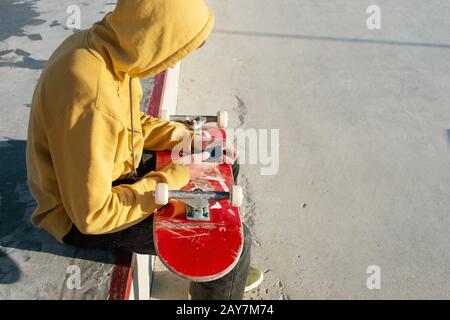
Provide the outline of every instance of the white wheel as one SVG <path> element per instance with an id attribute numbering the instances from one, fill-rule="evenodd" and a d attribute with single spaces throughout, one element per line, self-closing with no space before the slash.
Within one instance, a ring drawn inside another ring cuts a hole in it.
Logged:
<path id="1" fill-rule="evenodd" d="M 159 117 L 161 120 L 170 121 L 170 115 L 169 110 L 167 110 L 161 109 L 159 115 Z"/>
<path id="2" fill-rule="evenodd" d="M 223 129 L 227 128 L 228 124 L 228 115 L 227 111 L 222 110 L 217 113 L 217 125 L 218 127 Z"/>
<path id="3" fill-rule="evenodd" d="M 169 197 L 169 189 L 168 184 L 164 183 L 158 183 L 156 186 L 155 192 L 154 193 L 155 203 L 158 205 L 165 205 L 168 203 Z"/>
<path id="4" fill-rule="evenodd" d="M 230 205 L 232 206 L 239 207 L 242 205 L 244 198 L 243 190 L 241 186 L 234 185 L 232 188 L 230 196 Z"/>

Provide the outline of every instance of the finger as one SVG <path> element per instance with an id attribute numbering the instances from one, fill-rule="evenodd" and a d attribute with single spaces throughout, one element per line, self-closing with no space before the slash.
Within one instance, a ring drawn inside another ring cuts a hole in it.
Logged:
<path id="1" fill-rule="evenodd" d="M 194 135 L 194 141 L 203 142 L 211 141 L 212 140 L 212 136 L 206 131 L 199 131 L 201 132 L 196 132 Z"/>
<path id="2" fill-rule="evenodd" d="M 207 131 L 203 130 L 205 131 L 201 131 L 203 141 L 211 141 L 212 139 L 212 138 L 211 134 Z"/>
<path id="3" fill-rule="evenodd" d="M 203 162 L 207 160 L 211 157 L 211 154 L 209 152 L 205 151 L 204 151 L 200 154 L 201 156 L 201 158 Z"/>
<path id="4" fill-rule="evenodd" d="M 210 158 L 210 153 L 205 151 L 204 152 L 192 155 L 191 156 L 192 163 L 197 164 L 201 164 L 205 161 Z"/>
<path id="5" fill-rule="evenodd" d="M 189 154 L 180 158 L 178 162 L 180 163 L 187 164 L 196 164 L 202 161 L 200 160 L 199 160 L 201 156 L 200 154 Z"/>
<path id="6" fill-rule="evenodd" d="M 234 160 L 236 160 L 239 154 L 239 151 L 233 146 L 227 146 L 227 147 L 224 154 L 229 157 L 233 159 Z"/>
<path id="7" fill-rule="evenodd" d="M 226 155 L 224 157 L 224 163 L 228 164 L 233 165 L 235 161 L 236 160 Z"/>
<path id="8" fill-rule="evenodd" d="M 201 169 L 202 172 L 204 173 L 208 171 L 213 169 L 213 168 L 218 165 L 215 163 L 203 163 Z"/>
<path id="9" fill-rule="evenodd" d="M 239 156 L 239 150 L 237 149 L 234 150 L 233 159 L 236 160 Z"/>

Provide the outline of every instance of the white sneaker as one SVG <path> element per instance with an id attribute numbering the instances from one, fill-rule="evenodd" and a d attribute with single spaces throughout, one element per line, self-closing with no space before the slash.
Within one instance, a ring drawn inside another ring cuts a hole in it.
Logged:
<path id="1" fill-rule="evenodd" d="M 245 288 L 245 292 L 248 292 L 253 290 L 259 286 L 263 281 L 264 277 L 263 272 L 262 272 L 258 269 L 254 267 L 250 267 Z"/>

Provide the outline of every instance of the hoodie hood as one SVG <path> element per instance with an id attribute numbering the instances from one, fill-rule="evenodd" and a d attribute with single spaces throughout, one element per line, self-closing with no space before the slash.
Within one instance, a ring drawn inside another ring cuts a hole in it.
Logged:
<path id="1" fill-rule="evenodd" d="M 214 16 L 202 0 L 118 0 L 115 10 L 107 15 L 103 20 L 92 27 L 89 33 L 90 46 L 101 54 L 110 65 L 111 69 L 119 79 L 124 79 L 126 74 L 133 78 L 141 78 L 155 75 L 171 67 L 195 50 L 205 41 L 212 29 L 214 22 Z"/>

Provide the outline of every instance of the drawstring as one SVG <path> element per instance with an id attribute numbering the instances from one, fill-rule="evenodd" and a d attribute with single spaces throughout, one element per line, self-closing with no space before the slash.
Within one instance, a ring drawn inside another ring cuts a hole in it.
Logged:
<path id="1" fill-rule="evenodd" d="M 137 169 L 135 163 L 134 141 L 134 125 L 133 106 L 132 87 L 132 79 L 130 76 L 129 84 L 130 104 L 131 125 L 131 142 L 132 146 L 131 147 L 132 151 L 131 156 L 132 156 L 132 160 L 133 172 L 131 178 L 137 180 L 138 178 Z"/>

